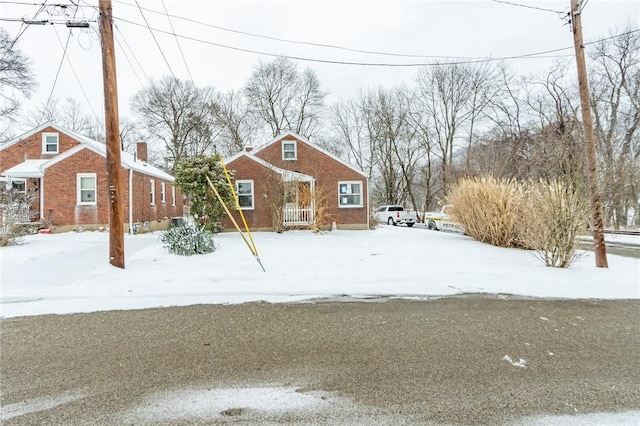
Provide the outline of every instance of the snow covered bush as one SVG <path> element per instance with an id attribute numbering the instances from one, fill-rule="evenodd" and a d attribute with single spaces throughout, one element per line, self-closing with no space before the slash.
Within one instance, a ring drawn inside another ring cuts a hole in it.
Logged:
<path id="1" fill-rule="evenodd" d="M 0 247 L 19 244 L 21 241 L 21 237 L 36 229 L 28 226 L 30 219 L 30 206 L 36 196 L 32 193 L 26 194 L 19 192 L 12 188 L 6 188 L 4 183 L 0 183 Z"/>
<path id="2" fill-rule="evenodd" d="M 215 245 L 212 232 L 202 227 L 189 223 L 178 226 L 173 226 L 162 232 L 160 240 L 162 244 L 170 253 L 179 255 L 188 256 L 196 254 L 205 254 L 215 251 Z"/>

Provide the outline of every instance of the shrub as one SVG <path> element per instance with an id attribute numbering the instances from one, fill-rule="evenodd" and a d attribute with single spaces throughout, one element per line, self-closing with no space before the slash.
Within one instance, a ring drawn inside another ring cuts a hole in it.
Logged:
<path id="1" fill-rule="evenodd" d="M 492 177 L 482 177 L 484 178 L 463 179 L 453 186 L 450 195 L 446 198 L 447 204 L 453 204 L 452 214 L 454 219 L 462 225 L 466 234 L 481 242 L 503 247 L 529 248 L 519 233 L 519 228 L 523 215 L 524 199 L 523 188 L 514 180 L 496 179 Z"/>
<path id="2" fill-rule="evenodd" d="M 529 184 L 528 199 L 530 206 L 527 225 L 523 230 L 524 237 L 536 252 L 538 256 L 547 266 L 564 268 L 568 267 L 577 260 L 579 256 L 575 249 L 576 236 L 585 231 L 588 214 L 588 205 L 584 196 L 572 186 L 560 181 L 541 181 Z"/>
<path id="3" fill-rule="evenodd" d="M 547 266 L 564 268 L 570 266 L 578 257 L 575 247 L 576 237 L 584 230 L 588 215 L 588 206 L 584 196 L 571 181 L 546 181 L 519 183 L 514 180 L 499 180 L 489 177 L 483 178 L 463 179 L 454 186 L 447 200 L 453 207 L 452 215 L 464 228 L 466 233 L 477 240 L 497 246 L 530 249 L 536 250 L 537 255 Z"/>
<path id="4" fill-rule="evenodd" d="M 162 232 L 160 239 L 163 246 L 168 249 L 170 253 L 179 255 L 188 256 L 196 254 L 205 254 L 215 251 L 215 244 L 213 238 L 213 233 L 203 227 L 200 227 L 190 223 L 185 223 L 179 226 L 173 226 Z"/>

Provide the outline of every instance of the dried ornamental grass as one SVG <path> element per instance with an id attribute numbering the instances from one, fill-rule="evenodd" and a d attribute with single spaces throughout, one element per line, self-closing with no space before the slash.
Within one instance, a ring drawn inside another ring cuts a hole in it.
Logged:
<path id="1" fill-rule="evenodd" d="M 462 179 L 456 184 L 447 198 L 447 203 L 454 206 L 452 212 L 454 219 L 464 227 L 466 233 L 479 241 L 501 247 L 525 247 L 525 243 L 518 232 L 523 214 L 524 199 L 523 188 L 514 180 L 499 180 L 492 177 L 482 177 L 484 178 Z"/>

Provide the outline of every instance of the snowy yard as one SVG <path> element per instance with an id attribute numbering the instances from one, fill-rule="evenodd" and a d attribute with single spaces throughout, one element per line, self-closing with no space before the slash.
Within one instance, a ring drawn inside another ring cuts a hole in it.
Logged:
<path id="1" fill-rule="evenodd" d="M 108 233 L 90 232 L 27 236 L 22 245 L 6 247 L 0 250 L 2 269 L 0 316 L 7 318 L 19 316 L 214 303 L 239 303 L 258 300 L 281 302 L 327 297 L 358 297 L 379 296 L 420 298 L 469 293 L 509 294 L 545 298 L 640 299 L 640 265 L 639 260 L 609 255 L 609 269 L 596 269 L 592 252 L 584 252 L 579 262 L 568 269 L 546 268 L 532 252 L 494 247 L 479 243 L 463 235 L 412 228 L 383 226 L 373 231 L 335 231 L 319 234 L 303 231 L 281 233 L 252 233 L 265 273 L 237 233 L 224 233 L 214 237 L 219 249 L 212 254 L 187 257 L 171 255 L 158 243 L 158 234 L 127 235 L 125 239 L 126 267 L 123 271 L 108 264 Z"/>

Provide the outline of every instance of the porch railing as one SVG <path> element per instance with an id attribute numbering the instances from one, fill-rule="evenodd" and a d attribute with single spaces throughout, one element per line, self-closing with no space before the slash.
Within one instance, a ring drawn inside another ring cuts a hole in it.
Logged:
<path id="1" fill-rule="evenodd" d="M 307 225 L 311 223 L 313 218 L 313 213 L 311 208 L 285 208 L 283 214 L 284 212 L 284 226 L 294 226 Z"/>

